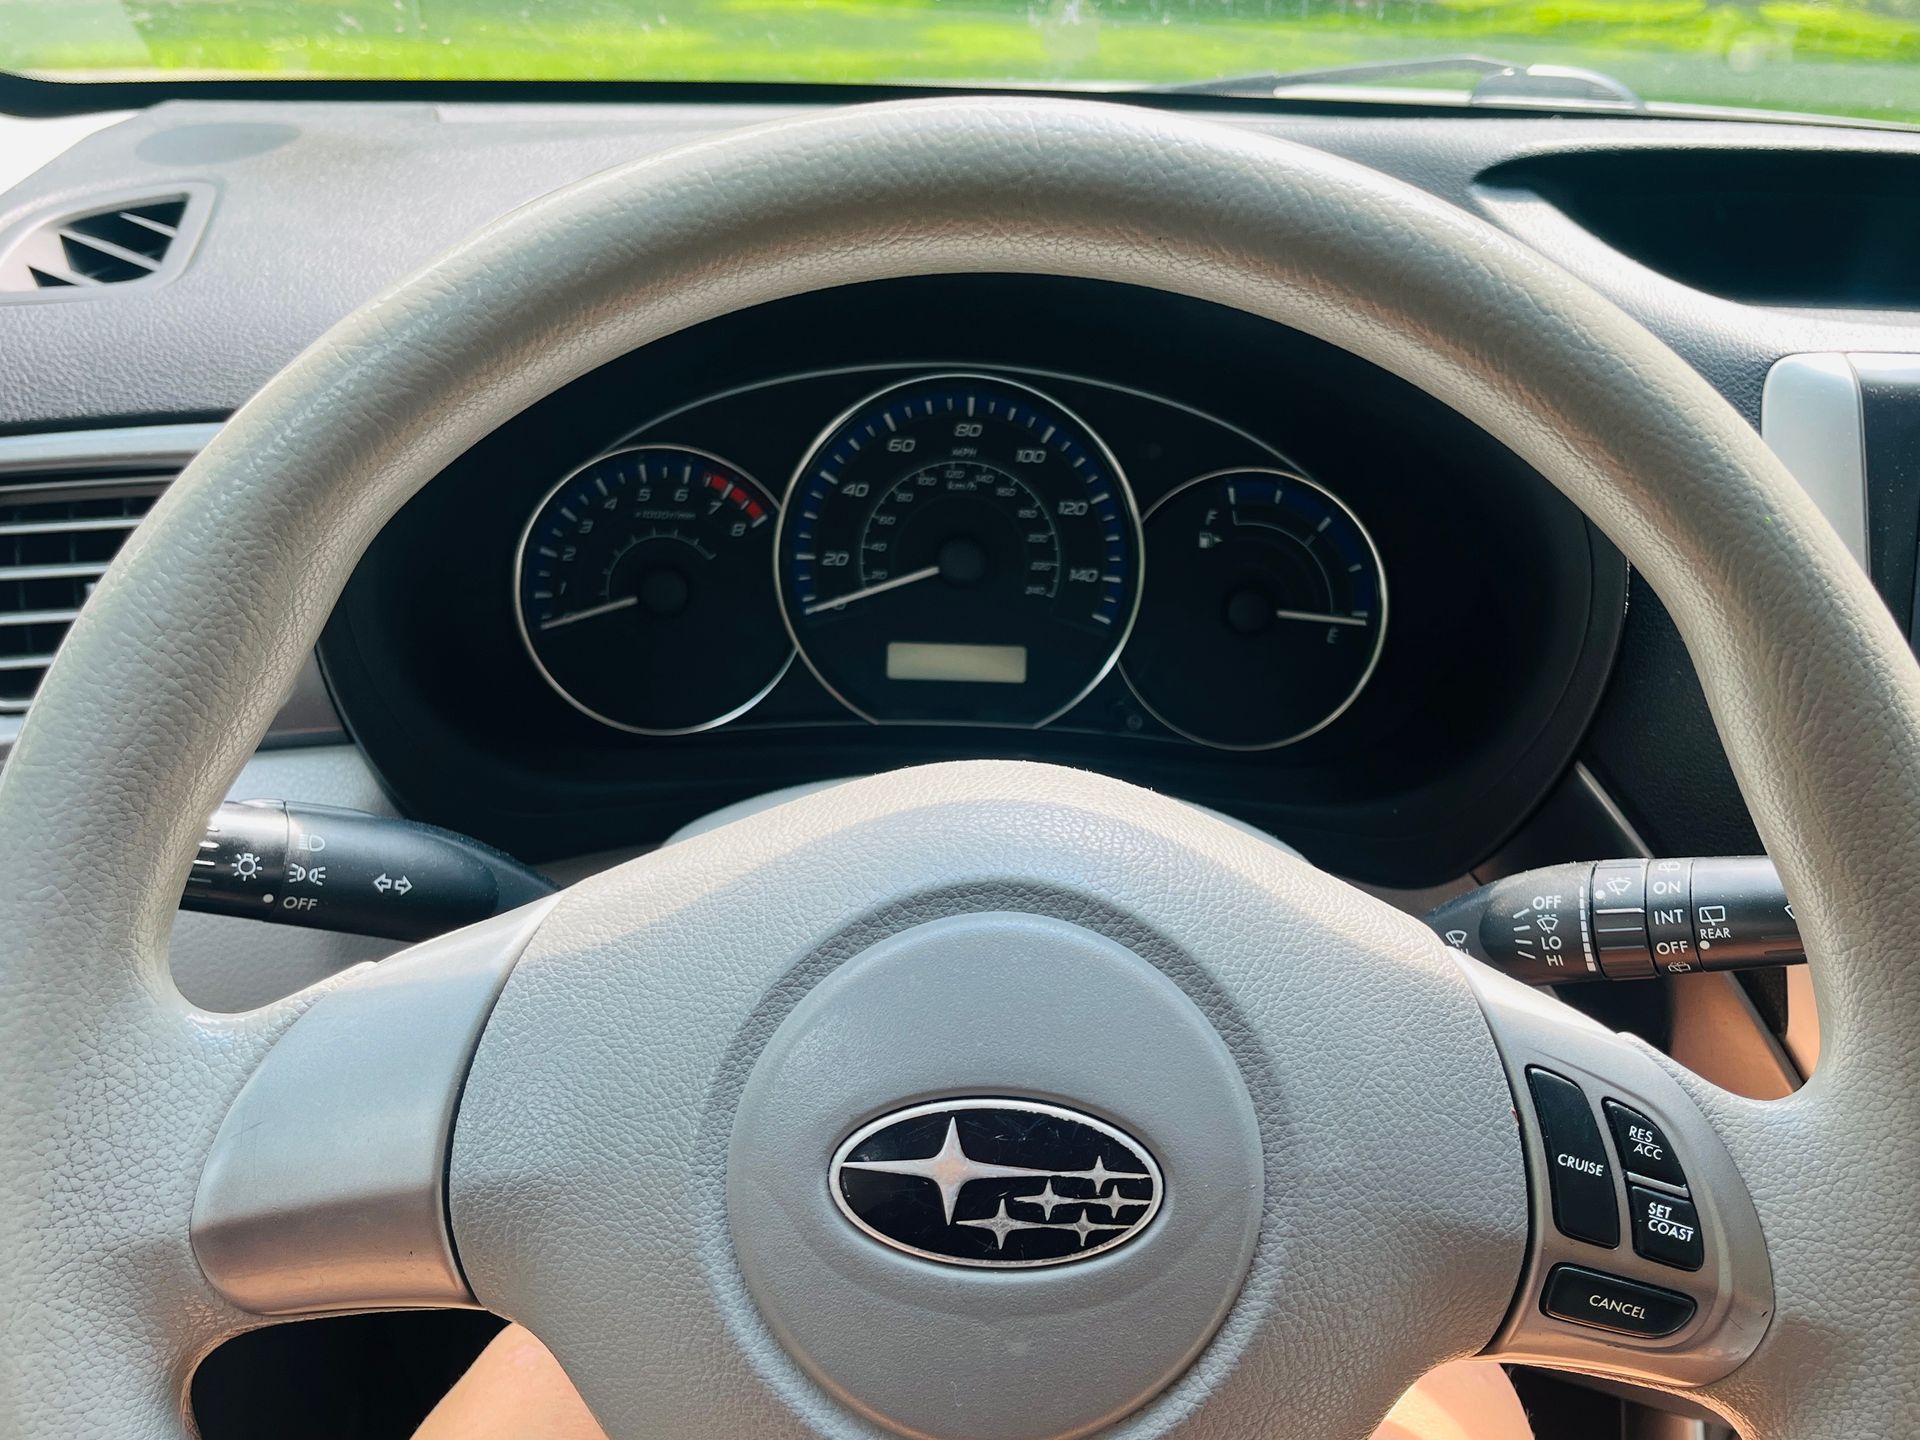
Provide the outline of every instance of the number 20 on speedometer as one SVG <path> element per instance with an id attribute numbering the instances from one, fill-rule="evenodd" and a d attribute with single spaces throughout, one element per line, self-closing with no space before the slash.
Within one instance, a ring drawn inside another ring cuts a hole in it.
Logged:
<path id="1" fill-rule="evenodd" d="M 1111 669 L 1132 625 L 1140 591 L 1141 526 L 1125 480 L 1104 444 L 1070 411 L 1037 391 L 999 378 L 949 375 L 918 379 L 873 395 L 835 423 L 800 467 L 782 512 L 776 550 L 781 605 L 799 652 L 823 683 L 850 707 L 871 720 L 1042 725 L 1075 705 Z"/>

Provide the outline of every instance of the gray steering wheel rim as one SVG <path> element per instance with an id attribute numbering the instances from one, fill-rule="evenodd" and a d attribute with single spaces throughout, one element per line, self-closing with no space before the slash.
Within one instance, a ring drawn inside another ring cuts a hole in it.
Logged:
<path id="1" fill-rule="evenodd" d="M 1903 1307 L 1920 1286 L 1920 1197 L 1901 1164 L 1920 1131 L 1920 971 L 1903 963 L 1920 906 L 1920 669 L 1863 575 L 1787 474 L 1708 384 L 1637 324 L 1544 258 L 1429 195 L 1319 152 L 1148 110 L 1087 103 L 959 99 L 838 112 L 746 131 L 593 177 L 508 216 L 335 327 L 242 410 L 172 490 L 113 567 L 51 671 L 0 784 L 0 933 L 7 935 L 0 1013 L 8 1106 L 0 1113 L 0 1268 L 11 1374 L 0 1400 L 8 1433 L 166 1433 L 179 1424 L 183 1380 L 200 1352 L 248 1322 L 204 1291 L 186 1235 L 195 1181 L 179 1157 L 201 1154 L 256 1060 L 310 996 L 231 1020 L 191 1012 L 166 980 L 164 937 L 199 826 L 259 740 L 365 545 L 413 492 L 504 419 L 602 362 L 700 321 L 807 289 L 957 270 L 1050 273 L 1137 283 L 1230 305 L 1327 339 L 1420 386 L 1506 442 L 1597 521 L 1658 590 L 1686 638 L 1750 808 L 1801 909 L 1827 1034 L 1821 1072 L 1791 1103 L 1755 1106 L 1683 1077 L 1743 1168 L 1768 1235 L 1780 1316 L 1756 1356 L 1708 1394 L 1757 1438 L 1911 1430 L 1920 1336 Z"/>

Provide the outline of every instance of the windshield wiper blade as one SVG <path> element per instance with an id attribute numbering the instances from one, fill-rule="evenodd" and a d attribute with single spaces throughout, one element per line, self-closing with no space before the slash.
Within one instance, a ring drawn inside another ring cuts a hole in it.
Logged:
<path id="1" fill-rule="evenodd" d="M 1202 81 L 1149 87 L 1154 91 L 1235 97 L 1277 97 L 1292 91 L 1317 87 L 1359 87 L 1370 81 L 1467 72 L 1480 76 L 1467 98 L 1467 103 L 1494 105 L 1521 102 L 1567 102 L 1611 108 L 1643 110 L 1646 103 L 1623 81 L 1590 68 L 1547 64 L 1522 64 L 1468 52 L 1415 59 L 1366 62 L 1324 68 L 1267 72 Z"/>

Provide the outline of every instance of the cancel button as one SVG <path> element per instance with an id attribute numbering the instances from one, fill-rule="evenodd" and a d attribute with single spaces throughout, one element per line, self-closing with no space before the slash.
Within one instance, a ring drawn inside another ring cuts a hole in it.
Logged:
<path id="1" fill-rule="evenodd" d="M 1642 1337 L 1662 1337 L 1678 1331 L 1693 1317 L 1697 1305 L 1690 1297 L 1571 1265 L 1559 1265 L 1549 1275 L 1542 1298 L 1542 1310 L 1550 1316 L 1575 1323 Z"/>

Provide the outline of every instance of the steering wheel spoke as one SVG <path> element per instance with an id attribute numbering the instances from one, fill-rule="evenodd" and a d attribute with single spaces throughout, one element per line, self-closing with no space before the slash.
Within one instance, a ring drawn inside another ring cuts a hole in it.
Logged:
<path id="1" fill-rule="evenodd" d="M 1690 1387 L 1717 1381 L 1741 1365 L 1760 1343 L 1774 1311 L 1773 1286 L 1762 1227 L 1744 1178 L 1715 1129 L 1664 1060 L 1646 1046 L 1475 962 L 1463 960 L 1508 1070 L 1525 1149 L 1532 1215 L 1527 1261 L 1512 1310 L 1489 1351 L 1492 1356 L 1607 1374 L 1635 1382 Z"/>
<path id="2" fill-rule="evenodd" d="M 267 1053 L 234 1102 L 213 1143 L 194 1203 L 191 1234 L 196 1257 L 213 1288 L 236 1308 L 265 1317 L 353 1309 L 473 1305 L 446 1224 L 445 1177 L 459 1095 L 478 1039 L 503 983 L 552 902 L 543 901 L 425 943 L 382 962 L 318 998 Z"/>

